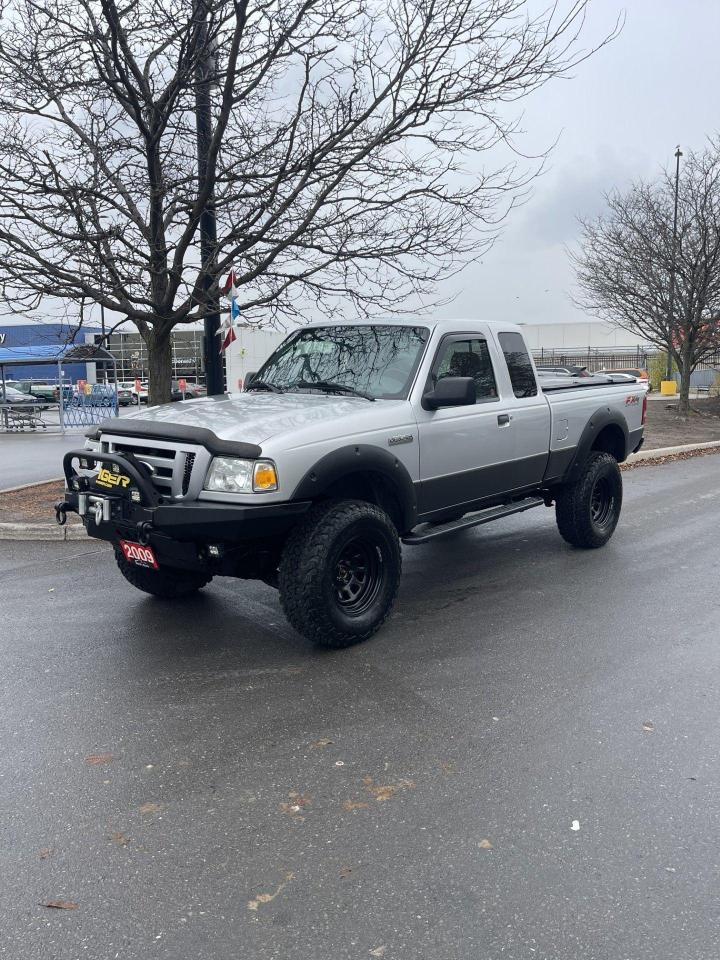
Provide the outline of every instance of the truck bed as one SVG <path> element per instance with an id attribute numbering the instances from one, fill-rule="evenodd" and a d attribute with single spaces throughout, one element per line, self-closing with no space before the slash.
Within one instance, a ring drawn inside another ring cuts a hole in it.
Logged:
<path id="1" fill-rule="evenodd" d="M 641 442 L 646 395 L 645 387 L 636 382 L 600 375 L 592 377 L 538 377 L 539 387 L 549 406 L 551 415 L 550 456 L 562 465 L 565 459 L 563 452 L 569 452 L 578 446 L 587 427 L 603 418 L 624 420 L 627 426 L 626 451 L 631 452 Z M 618 413 L 622 414 L 621 418 L 614 417 Z"/>

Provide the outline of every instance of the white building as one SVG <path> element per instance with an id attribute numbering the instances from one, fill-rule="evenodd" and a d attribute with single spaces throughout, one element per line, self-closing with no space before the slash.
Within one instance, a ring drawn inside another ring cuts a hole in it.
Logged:
<path id="1" fill-rule="evenodd" d="M 257 372 L 264 362 L 272 352 L 287 336 L 287 332 L 255 326 L 241 326 L 235 328 L 237 338 L 228 348 L 225 352 L 226 370 L 226 383 L 228 391 L 232 392 L 241 389 L 248 372 Z"/>
<path id="2" fill-rule="evenodd" d="M 566 350 L 570 352 L 585 352 L 589 350 L 601 350 L 610 351 L 616 348 L 624 350 L 635 349 L 641 351 L 650 348 L 653 352 L 657 350 L 641 337 L 602 321 L 592 321 L 582 322 L 570 321 L 551 323 L 527 323 L 522 325 L 524 335 L 531 350 Z"/>

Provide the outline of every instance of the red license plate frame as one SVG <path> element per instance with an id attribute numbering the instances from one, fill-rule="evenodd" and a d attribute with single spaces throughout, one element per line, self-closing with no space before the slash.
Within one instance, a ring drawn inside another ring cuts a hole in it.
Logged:
<path id="1" fill-rule="evenodd" d="M 118 541 L 126 561 L 142 567 L 158 570 L 159 566 L 153 550 L 151 546 L 121 539 Z"/>

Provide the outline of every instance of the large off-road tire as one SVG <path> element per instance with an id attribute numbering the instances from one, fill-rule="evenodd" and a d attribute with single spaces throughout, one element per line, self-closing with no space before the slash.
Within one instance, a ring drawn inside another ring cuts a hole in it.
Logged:
<path id="1" fill-rule="evenodd" d="M 115 548 L 115 557 L 117 565 L 124 577 L 131 585 L 144 592 L 163 599 L 178 599 L 193 594 L 206 585 L 212 580 L 212 576 L 200 573 L 165 567 L 157 570 L 140 566 L 129 562 L 119 549 Z"/>
<path id="2" fill-rule="evenodd" d="M 556 496 L 556 518 L 559 532 L 566 541 L 574 546 L 591 549 L 604 546 L 612 536 L 620 516 L 623 495 L 622 478 L 617 461 L 608 453 L 592 451 L 588 456 L 576 481 L 562 487 Z"/>
<path id="3" fill-rule="evenodd" d="M 279 570 L 280 601 L 287 618 L 296 630 L 320 646 L 331 648 L 343 648 L 367 639 L 377 631 L 390 614 L 398 591 L 401 569 L 401 555 L 398 534 L 391 520 L 382 509 L 366 501 L 329 501 L 314 506 L 289 536 L 282 555 Z"/>

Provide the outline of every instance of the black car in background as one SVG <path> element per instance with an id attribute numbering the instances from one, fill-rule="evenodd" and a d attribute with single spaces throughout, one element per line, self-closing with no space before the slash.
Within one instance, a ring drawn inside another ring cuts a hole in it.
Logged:
<path id="1" fill-rule="evenodd" d="M 4 390 L 0 383 L 0 405 L 10 408 L 19 412 L 38 413 L 48 409 L 49 405 L 45 401 L 19 390 L 12 386 L 6 383 Z"/>

